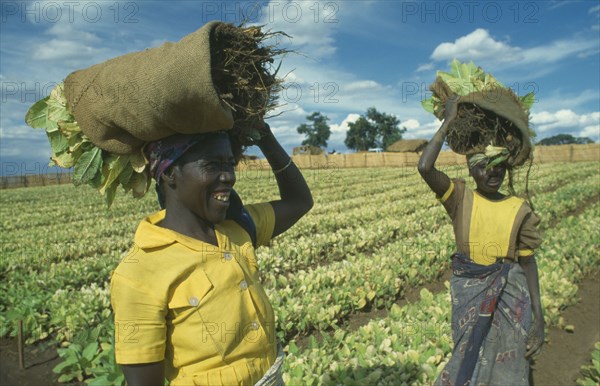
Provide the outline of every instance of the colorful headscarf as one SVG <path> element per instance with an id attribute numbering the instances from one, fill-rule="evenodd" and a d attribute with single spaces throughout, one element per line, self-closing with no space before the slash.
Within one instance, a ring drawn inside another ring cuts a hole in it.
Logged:
<path id="1" fill-rule="evenodd" d="M 156 141 L 148 143 L 144 149 L 144 153 L 150 164 L 150 174 L 158 184 L 160 181 L 160 176 L 178 159 L 191 148 L 204 140 L 210 135 L 214 135 L 216 133 L 205 133 L 203 134 L 178 134 Z"/>
<path id="2" fill-rule="evenodd" d="M 160 177 L 172 164 L 190 149 L 197 144 L 205 140 L 211 135 L 228 135 L 223 132 L 213 132 L 201 134 L 176 134 L 157 141 L 150 142 L 144 146 L 144 153 L 149 162 L 151 177 L 156 180 L 155 188 L 158 196 L 158 200 L 161 208 L 165 208 L 165 198 L 164 193 L 160 185 Z"/>
<path id="3" fill-rule="evenodd" d="M 485 160 L 487 161 L 486 170 L 505 161 L 509 158 L 510 154 L 507 148 L 488 145 L 483 153 L 477 153 L 467 156 L 467 162 L 470 169 L 474 167 L 482 161 Z"/>

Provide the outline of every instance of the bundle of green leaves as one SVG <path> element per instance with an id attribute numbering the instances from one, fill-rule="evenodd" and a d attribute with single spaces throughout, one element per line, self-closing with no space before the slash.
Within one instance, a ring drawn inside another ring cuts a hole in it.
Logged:
<path id="1" fill-rule="evenodd" d="M 457 116 L 448 127 L 447 142 L 451 149 L 460 154 L 468 154 L 483 151 L 488 145 L 506 147 L 513 156 L 525 149 L 528 153 L 529 145 L 525 146 L 524 141 L 529 142 L 529 138 L 536 135 L 531 129 L 524 133 L 530 109 L 535 100 L 533 91 L 520 97 L 502 84 L 491 73 L 486 73 L 472 62 L 468 63 L 462 63 L 455 59 L 451 63 L 449 72 L 437 71 L 435 81 L 431 86 L 432 96 L 422 101 L 422 105 L 425 110 L 432 113 L 439 119 L 444 119 L 446 101 L 458 97 L 458 107 Z M 499 109 L 504 111 L 503 116 L 494 111 Z M 515 122 L 521 122 L 521 127 Z M 496 105 L 490 110 L 491 105 Z"/>
<path id="2" fill-rule="evenodd" d="M 119 184 L 127 192 L 131 191 L 134 197 L 141 197 L 147 192 L 150 185 L 150 180 L 147 163 L 142 150 L 130 155 L 115 155 L 107 152 L 94 145 L 82 131 L 68 108 L 66 99 L 64 95 L 64 87 L 62 83 L 54 88 L 49 96 L 38 101 L 28 111 L 25 118 L 27 124 L 33 128 L 45 129 L 51 146 L 52 154 L 49 166 L 58 166 L 64 168 L 73 168 L 72 180 L 75 185 L 88 184 L 98 190 L 105 197 L 108 207 L 112 204 Z"/>
<path id="3" fill-rule="evenodd" d="M 450 65 L 450 72 L 440 71 L 436 71 L 436 78 L 440 78 L 447 87 L 447 89 L 434 89 L 431 97 L 421 102 L 423 108 L 427 111 L 434 114 L 438 119 L 443 119 L 444 115 L 446 101 L 454 94 L 458 96 L 465 96 L 478 91 L 488 91 L 496 87 L 506 88 L 503 84 L 496 79 L 492 74 L 484 72 L 482 68 L 475 65 L 472 61 L 468 63 L 462 63 L 456 59 L 453 59 Z M 518 98 L 524 109 L 529 110 L 535 101 L 534 93 L 531 92 Z"/>

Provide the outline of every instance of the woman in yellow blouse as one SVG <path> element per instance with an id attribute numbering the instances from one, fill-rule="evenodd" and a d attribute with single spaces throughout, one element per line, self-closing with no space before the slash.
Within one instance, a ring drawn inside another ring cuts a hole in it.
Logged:
<path id="1" fill-rule="evenodd" d="M 529 381 L 529 359 L 538 353 L 544 340 L 544 321 L 540 298 L 537 268 L 533 251 L 542 243 L 537 230 L 539 219 L 525 200 L 512 196 L 506 196 L 499 192 L 507 170 L 507 165 L 497 158 L 504 156 L 500 150 L 489 145 L 485 153 L 468 155 L 469 172 L 477 187 L 474 191 L 467 187 L 464 180 L 450 178 L 434 166 L 447 134 L 448 125 L 457 115 L 457 104 L 450 100 L 446 106 L 444 122 L 422 153 L 418 167 L 420 174 L 442 203 L 453 223 L 457 251 L 452 257 L 453 275 L 451 281 L 452 307 L 452 323 L 454 347 L 452 357 L 436 381 L 436 385 L 527 385 Z"/>
<path id="2" fill-rule="evenodd" d="M 234 169 L 242 150 L 224 132 L 199 135 L 178 135 L 150 144 L 146 149 L 163 210 L 151 215 L 141 222 L 135 235 L 133 248 L 114 272 L 111 283 L 111 300 L 115 316 L 117 363 L 121 364 L 129 385 L 163 385 L 165 375 L 171 385 L 280 385 L 283 356 L 276 339 L 274 313 L 258 278 L 255 247 L 268 244 L 271 239 L 285 231 L 309 211 L 313 204 L 311 193 L 300 172 L 265 124 L 258 145 L 273 168 L 280 194 L 280 200 L 243 207 L 239 198 L 232 189 L 236 180 Z"/>

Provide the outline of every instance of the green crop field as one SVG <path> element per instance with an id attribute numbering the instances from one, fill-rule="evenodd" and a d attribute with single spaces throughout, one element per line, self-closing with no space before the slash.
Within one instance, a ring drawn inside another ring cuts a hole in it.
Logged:
<path id="1" fill-rule="evenodd" d="M 257 251 L 263 282 L 275 310 L 278 334 L 286 350 L 285 379 L 290 385 L 343 384 L 430 384 L 447 360 L 452 349 L 449 291 L 433 293 L 426 289 L 448 271 L 454 241 L 451 224 L 445 212 L 413 168 L 382 168 L 378 169 L 325 169 L 304 171 L 316 202 L 312 211 L 286 233 L 275 239 L 270 247 Z M 131 245 L 138 221 L 159 208 L 153 193 L 140 200 L 118 193 L 112 208 L 107 209 L 102 197 L 89 187 L 58 186 L 5 190 L 0 195 L 0 217 L 2 222 L 0 272 L 0 336 L 15 337 L 17 320 L 23 320 L 27 343 L 58 344 L 63 361 L 57 369 L 61 381 L 86 380 L 93 384 L 118 383 L 123 379 L 115 369 L 112 351 L 113 328 L 108 285 L 111 272 Z M 542 220 L 544 243 L 537 254 L 546 324 L 564 327 L 561 312 L 577 300 L 578 283 L 600 263 L 597 241 L 600 226 L 599 163 L 539 164 L 532 169 L 529 184 L 533 203 Z M 277 188 L 271 172 L 239 173 L 236 189 L 247 204 L 277 198 Z M 451 177 L 469 178 L 465 168 L 451 167 L 445 170 Z M 408 290 L 421 294 L 415 302 L 398 306 Z M 516 175 L 516 192 L 524 192 L 524 171 Z M 361 327 L 351 321 L 363 316 Z"/>

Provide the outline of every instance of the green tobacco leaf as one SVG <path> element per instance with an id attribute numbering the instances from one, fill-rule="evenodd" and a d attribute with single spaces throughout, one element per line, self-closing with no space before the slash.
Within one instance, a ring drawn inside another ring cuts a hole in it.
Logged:
<path id="1" fill-rule="evenodd" d="M 58 380 L 59 383 L 65 383 L 70 381 L 76 378 L 77 376 L 70 373 L 68 374 L 64 374 L 59 377 Z"/>
<path id="2" fill-rule="evenodd" d="M 64 369 L 71 365 L 72 363 L 65 361 L 64 361 L 60 363 L 53 368 L 53 372 L 58 374 L 62 372 L 63 370 Z"/>
<path id="3" fill-rule="evenodd" d="M 46 131 L 46 133 L 58 132 L 59 130 L 58 123 L 50 120 L 47 120 Z"/>
<path id="4" fill-rule="evenodd" d="M 93 188 L 98 189 L 102 186 L 106 178 L 106 177 L 103 171 L 104 168 L 102 167 L 100 172 L 96 174 L 92 180 L 89 183 Z"/>
<path id="5" fill-rule="evenodd" d="M 421 104 L 422 106 L 425 111 L 432 113 L 434 112 L 433 99 L 431 98 L 423 100 L 422 99 Z"/>
<path id="6" fill-rule="evenodd" d="M 89 361 L 91 361 L 94 357 L 97 351 L 98 347 L 98 343 L 97 342 L 93 342 L 89 344 L 88 344 L 83 351 L 82 356 Z"/>
<path id="7" fill-rule="evenodd" d="M 119 184 L 126 190 L 124 191 L 129 191 L 131 188 L 130 182 L 132 175 L 133 177 L 134 170 L 129 163 L 124 169 L 119 176 Z"/>
<path id="8" fill-rule="evenodd" d="M 49 96 L 38 101 L 32 105 L 26 114 L 25 118 L 26 124 L 33 128 L 45 128 L 47 124 L 47 112 L 48 106 L 46 102 L 49 98 Z"/>
<path id="9" fill-rule="evenodd" d="M 77 160 L 72 153 L 68 152 L 64 152 L 59 155 L 54 155 L 51 157 L 53 164 L 62 168 L 70 168 L 74 166 L 76 164 Z"/>
<path id="10" fill-rule="evenodd" d="M 492 159 L 486 166 L 486 170 L 493 168 L 495 166 L 500 164 L 505 161 L 510 156 L 508 155 L 503 155 Z"/>
<path id="11" fill-rule="evenodd" d="M 468 80 L 457 78 L 447 73 L 443 72 L 439 72 L 438 74 L 442 79 L 449 87 L 452 91 L 461 96 L 466 95 L 474 91 L 474 87 L 472 83 Z"/>
<path id="12" fill-rule="evenodd" d="M 493 85 L 504 88 L 504 85 L 495 78 L 492 74 L 489 73 L 485 74 L 485 83 L 488 88 L 491 85 Z"/>
<path id="13" fill-rule="evenodd" d="M 535 96 L 533 92 L 531 92 L 519 98 L 524 107 L 528 110 L 530 110 L 535 101 Z"/>
<path id="14" fill-rule="evenodd" d="M 51 92 L 51 94 L 47 102 L 49 108 L 54 108 L 52 109 L 57 110 L 63 108 L 63 110 L 66 106 L 66 104 L 64 104 L 54 98 Z"/>
<path id="15" fill-rule="evenodd" d="M 130 159 L 131 165 L 135 172 L 139 173 L 143 172 L 146 166 L 146 160 L 142 151 L 141 150 L 132 155 Z"/>
<path id="16" fill-rule="evenodd" d="M 143 197 L 147 190 L 148 183 L 146 175 L 143 173 L 134 173 L 131 179 L 130 184 L 132 188 L 133 197 L 138 198 Z"/>
<path id="17" fill-rule="evenodd" d="M 64 94 L 64 84 L 60 83 L 51 91 L 50 95 L 50 99 L 51 99 L 53 103 L 58 104 L 65 106 L 67 105 L 67 100 L 65 95 Z"/>
<path id="18" fill-rule="evenodd" d="M 456 78 L 462 79 L 468 81 L 470 81 L 472 77 L 479 75 L 477 70 L 479 69 L 475 66 L 473 62 L 467 63 L 462 63 L 456 59 L 451 62 L 451 74 Z"/>
<path id="19" fill-rule="evenodd" d="M 78 124 L 79 123 L 73 122 L 62 121 L 58 123 L 58 126 L 60 130 L 65 136 L 69 137 L 73 135 L 81 133 L 81 130 Z"/>
<path id="20" fill-rule="evenodd" d="M 115 384 L 110 382 L 107 375 L 103 375 L 103 376 L 90 379 L 86 380 L 87 385 L 90 386 L 102 386 L 110 384 Z"/>
<path id="21" fill-rule="evenodd" d="M 64 121 L 70 122 L 74 120 L 73 116 L 70 114 L 66 107 L 67 106 L 48 106 L 48 114 L 47 118 L 50 120 L 57 122 Z"/>
<path id="22" fill-rule="evenodd" d="M 69 149 L 69 143 L 67 138 L 59 131 L 47 133 L 51 146 L 53 155 L 57 155 Z"/>
<path id="23" fill-rule="evenodd" d="M 91 181 L 101 169 L 102 163 L 101 149 L 95 146 L 93 149 L 82 154 L 77 163 L 73 174 L 73 183 L 77 185 Z"/>
<path id="24" fill-rule="evenodd" d="M 110 208 L 114 200 L 116 193 L 117 188 L 118 186 L 118 182 L 114 181 L 116 182 L 113 183 L 105 190 L 106 194 L 105 198 L 106 200 L 107 206 Z"/>
<path id="25" fill-rule="evenodd" d="M 450 64 L 450 71 L 448 74 L 456 78 L 460 78 L 460 70 L 459 68 L 461 63 L 456 59 L 453 59 Z"/>
<path id="26" fill-rule="evenodd" d="M 99 190 L 101 194 L 104 194 L 107 188 L 111 188 L 114 182 L 115 190 L 118 183 L 118 179 L 121 173 L 129 163 L 129 155 L 123 155 L 121 156 L 111 156 L 105 160 L 104 165 L 108 165 L 109 172 L 103 184 Z"/>
<path id="27" fill-rule="evenodd" d="M 80 149 L 85 142 L 81 134 L 82 133 L 77 133 L 68 137 L 69 149 L 69 151 L 74 152 Z"/>

